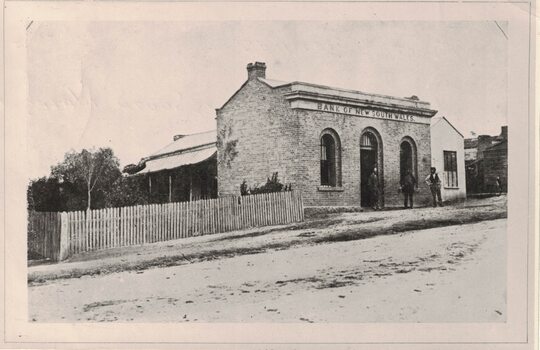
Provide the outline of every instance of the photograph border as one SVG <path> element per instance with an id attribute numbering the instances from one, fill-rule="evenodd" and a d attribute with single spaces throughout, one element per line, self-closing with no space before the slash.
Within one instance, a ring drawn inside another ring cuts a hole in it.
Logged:
<path id="1" fill-rule="evenodd" d="M 91 344 L 95 345 L 102 344 L 158 344 L 211 345 L 221 344 L 228 345 L 265 345 L 269 344 L 276 345 L 351 345 L 355 344 L 360 345 L 395 345 L 399 344 L 414 345 L 419 345 L 448 344 L 452 345 L 479 344 L 529 344 L 535 337 L 530 337 L 530 331 L 534 325 L 534 319 L 531 325 L 532 316 L 530 306 L 531 290 L 536 287 L 535 278 L 531 279 L 532 272 L 529 268 L 531 261 L 535 261 L 538 253 L 536 249 L 536 244 L 531 248 L 531 236 L 536 234 L 533 229 L 537 224 L 538 219 L 535 214 L 538 207 L 538 192 L 536 178 L 538 175 L 531 177 L 532 169 L 537 169 L 538 166 L 535 151 L 531 152 L 531 147 L 539 144 L 537 131 L 538 125 L 538 120 L 531 128 L 531 119 L 536 117 L 530 112 L 534 111 L 534 95 L 535 90 L 534 86 L 535 76 L 531 74 L 534 72 L 535 46 L 532 35 L 535 24 L 532 20 L 533 3 L 525 1 L 469 1 L 465 2 L 455 1 L 418 1 L 414 0 L 408 1 L 404 1 L 390 0 L 383 3 L 379 1 L 332 1 L 328 2 L 324 1 L 301 1 L 297 2 L 283 1 L 254 2 L 248 1 L 242 1 L 235 4 L 244 4 L 260 6 L 267 3 L 280 5 L 289 3 L 298 4 L 306 3 L 307 4 L 349 4 L 354 3 L 384 5 L 391 3 L 401 4 L 414 3 L 423 5 L 428 4 L 458 4 L 461 6 L 467 6 L 470 4 L 500 5 L 498 4 L 528 4 L 528 65 L 527 69 L 528 75 L 528 82 L 527 111 L 528 115 L 527 122 L 527 164 L 528 168 L 526 185 L 528 190 L 527 205 L 528 212 L 526 216 L 528 217 L 526 234 L 527 254 L 527 269 L 526 273 L 527 287 L 526 310 L 525 314 L 526 320 L 525 324 L 526 338 L 524 341 L 512 341 L 506 342 L 496 341 L 472 342 L 468 341 L 434 342 L 424 341 L 420 342 L 386 341 L 380 342 L 376 341 L 372 342 L 260 342 L 225 342 L 221 341 L 201 342 L 197 341 L 191 342 L 167 341 L 160 341 L 156 343 L 155 341 L 110 341 L 62 341 L 61 344 Z M 7 148 L 14 145 L 10 140 L 10 136 L 7 132 L 8 121 L 11 117 L 10 113 L 12 108 L 7 97 L 11 97 L 7 94 L 9 84 L 14 81 L 7 78 L 6 61 L 9 61 L 9 53 L 10 48 L 6 46 L 6 33 L 10 34 L 10 30 L 15 30 L 10 25 L 20 20 L 9 22 L 8 28 L 6 25 L 6 20 L 11 21 L 11 17 L 6 18 L 6 11 L 21 4 L 30 5 L 33 11 L 40 11 L 40 7 L 42 8 L 48 6 L 70 7 L 75 2 L 37 2 L 15 1 L 6 1 L 3 11 L 3 43 L 4 51 L 3 70 L 5 81 L 3 94 L 4 98 L 4 117 L 3 132 L 4 136 L 3 153 L 3 172 L 4 178 L 3 185 L 5 194 L 3 204 L 3 220 L 4 234 L 3 245 L 4 257 L 3 261 L 4 283 L 3 297 L 4 303 L 4 317 L 3 321 L 4 341 L 7 344 L 42 344 L 60 343 L 57 341 L 34 341 L 24 340 L 26 336 L 18 336 L 22 341 L 14 341 L 12 336 L 8 338 L 8 334 L 12 333 L 13 330 L 9 328 L 8 320 L 11 316 L 8 309 L 8 296 L 7 289 L 14 285 L 12 280 L 6 279 L 10 271 L 8 265 L 10 258 L 20 261 L 20 257 L 14 257 L 15 254 L 19 254 L 21 250 L 11 249 L 6 248 L 11 242 L 7 240 L 8 234 L 13 226 L 7 225 L 8 221 L 8 198 L 19 205 L 21 200 L 8 196 L 8 186 L 10 178 L 7 174 L 15 169 L 9 167 L 14 163 L 8 162 Z M 159 0 L 154 3 L 149 3 L 141 1 L 116 1 L 108 3 L 100 2 L 78 4 L 76 5 L 89 8 L 96 7 L 104 7 L 113 6 L 118 4 L 125 5 L 130 5 L 134 3 L 139 6 L 144 5 L 152 7 L 165 3 L 172 4 L 185 4 L 189 2 L 181 2 L 159 1 Z M 199 332 L 201 327 L 188 327 L 194 325 L 189 325 L 181 324 L 189 331 Z M 508 216 L 509 223 L 507 237 L 511 236 L 510 216 L 511 212 L 510 203 L 509 199 Z M 420 328 L 431 328 L 434 324 L 420 324 Z M 327 328 L 324 324 L 318 324 L 315 328 L 311 327 L 312 329 Z M 535 215 L 534 220 L 534 226 L 531 226 L 531 212 Z M 151 325 L 157 327 L 160 323 L 146 323 L 146 325 Z M 512 129 L 510 133 L 516 136 L 518 131 Z M 513 179 L 509 182 L 515 182 L 516 178 L 509 177 Z M 507 288 L 511 282 L 507 279 Z M 29 330 L 32 332 L 32 328 L 40 328 L 31 326 Z M 129 329 L 130 325 L 121 328 Z M 535 312 L 538 312 L 537 307 L 534 307 Z M 75 333 L 75 337 L 71 336 L 70 338 L 78 338 Z M 381 324 L 385 326 L 395 324 Z M 231 327 L 236 330 L 237 325 Z M 97 324 L 98 328 L 104 326 Z M 122 21 L 126 19 L 118 19 L 118 21 Z M 21 99 L 20 94 L 16 98 Z M 513 173 L 510 167 L 509 173 Z M 535 252 L 531 254 L 533 247 Z M 26 273 L 22 278 L 26 279 Z M 536 141 L 531 143 L 532 138 Z M 214 4 L 212 1 L 207 4 Z M 510 125 L 510 115 L 508 121 Z M 536 296 L 536 292 L 531 295 Z M 179 325 L 174 325 L 174 327 L 179 327 Z M 519 131 L 521 134 L 525 131 Z M 202 3 L 195 3 L 199 5 Z"/>

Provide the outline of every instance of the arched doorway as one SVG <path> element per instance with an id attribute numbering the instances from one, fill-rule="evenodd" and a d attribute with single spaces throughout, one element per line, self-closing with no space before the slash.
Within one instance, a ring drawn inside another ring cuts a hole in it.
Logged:
<path id="1" fill-rule="evenodd" d="M 366 207 L 371 205 L 370 194 L 368 188 L 368 180 L 374 169 L 377 167 L 379 183 L 381 183 L 383 177 L 382 168 L 382 143 L 378 134 L 375 129 L 367 128 L 362 132 L 360 143 L 360 188 L 361 206 Z M 382 206 L 382 197 L 380 200 Z"/>
<path id="2" fill-rule="evenodd" d="M 416 146 L 413 140 L 408 137 L 404 137 L 400 144 L 400 180 L 406 175 L 406 171 L 410 170 L 413 176 L 417 177 L 416 154 Z"/>

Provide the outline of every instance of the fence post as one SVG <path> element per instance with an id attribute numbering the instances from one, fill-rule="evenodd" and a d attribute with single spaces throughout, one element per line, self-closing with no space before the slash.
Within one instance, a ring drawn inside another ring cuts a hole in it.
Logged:
<path id="1" fill-rule="evenodd" d="M 60 213 L 59 212 L 61 226 L 60 224 L 59 247 L 60 247 L 59 252 L 58 261 L 61 261 L 67 258 L 69 254 L 69 232 L 68 230 L 69 226 L 68 217 L 68 213 L 64 212 Z"/>

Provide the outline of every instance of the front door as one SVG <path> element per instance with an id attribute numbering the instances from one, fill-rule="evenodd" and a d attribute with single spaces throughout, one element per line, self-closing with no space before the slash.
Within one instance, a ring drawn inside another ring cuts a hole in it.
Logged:
<path id="1" fill-rule="evenodd" d="M 411 144 L 410 146 L 409 142 L 403 141 L 400 146 L 400 179 L 402 179 L 406 174 L 406 170 L 410 170 L 413 175 L 414 173 L 413 164 L 412 151 Z"/>
<path id="2" fill-rule="evenodd" d="M 379 166 L 378 161 L 378 143 L 376 137 L 370 132 L 364 132 L 361 137 L 360 144 L 360 158 L 361 182 L 360 186 L 361 194 L 361 207 L 367 207 L 372 205 L 371 194 L 368 187 L 368 180 L 373 171 L 373 169 Z"/>
<path id="3" fill-rule="evenodd" d="M 371 205 L 370 200 L 370 194 L 368 188 L 368 181 L 369 177 L 373 171 L 377 164 L 377 154 L 375 150 L 371 150 L 361 149 L 361 207 L 367 207 Z"/>

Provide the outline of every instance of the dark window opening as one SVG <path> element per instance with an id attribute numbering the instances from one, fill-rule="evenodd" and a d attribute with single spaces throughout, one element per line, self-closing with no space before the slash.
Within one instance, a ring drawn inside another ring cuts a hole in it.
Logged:
<path id="1" fill-rule="evenodd" d="M 455 151 L 443 151 L 444 157 L 444 173 L 445 185 L 449 187 L 458 187 L 457 166 L 457 156 Z"/>
<path id="2" fill-rule="evenodd" d="M 321 185 L 326 186 L 330 186 L 334 187 L 337 186 L 337 150 L 336 143 L 332 135 L 326 134 L 321 137 L 321 152 L 320 156 L 321 170 Z"/>

